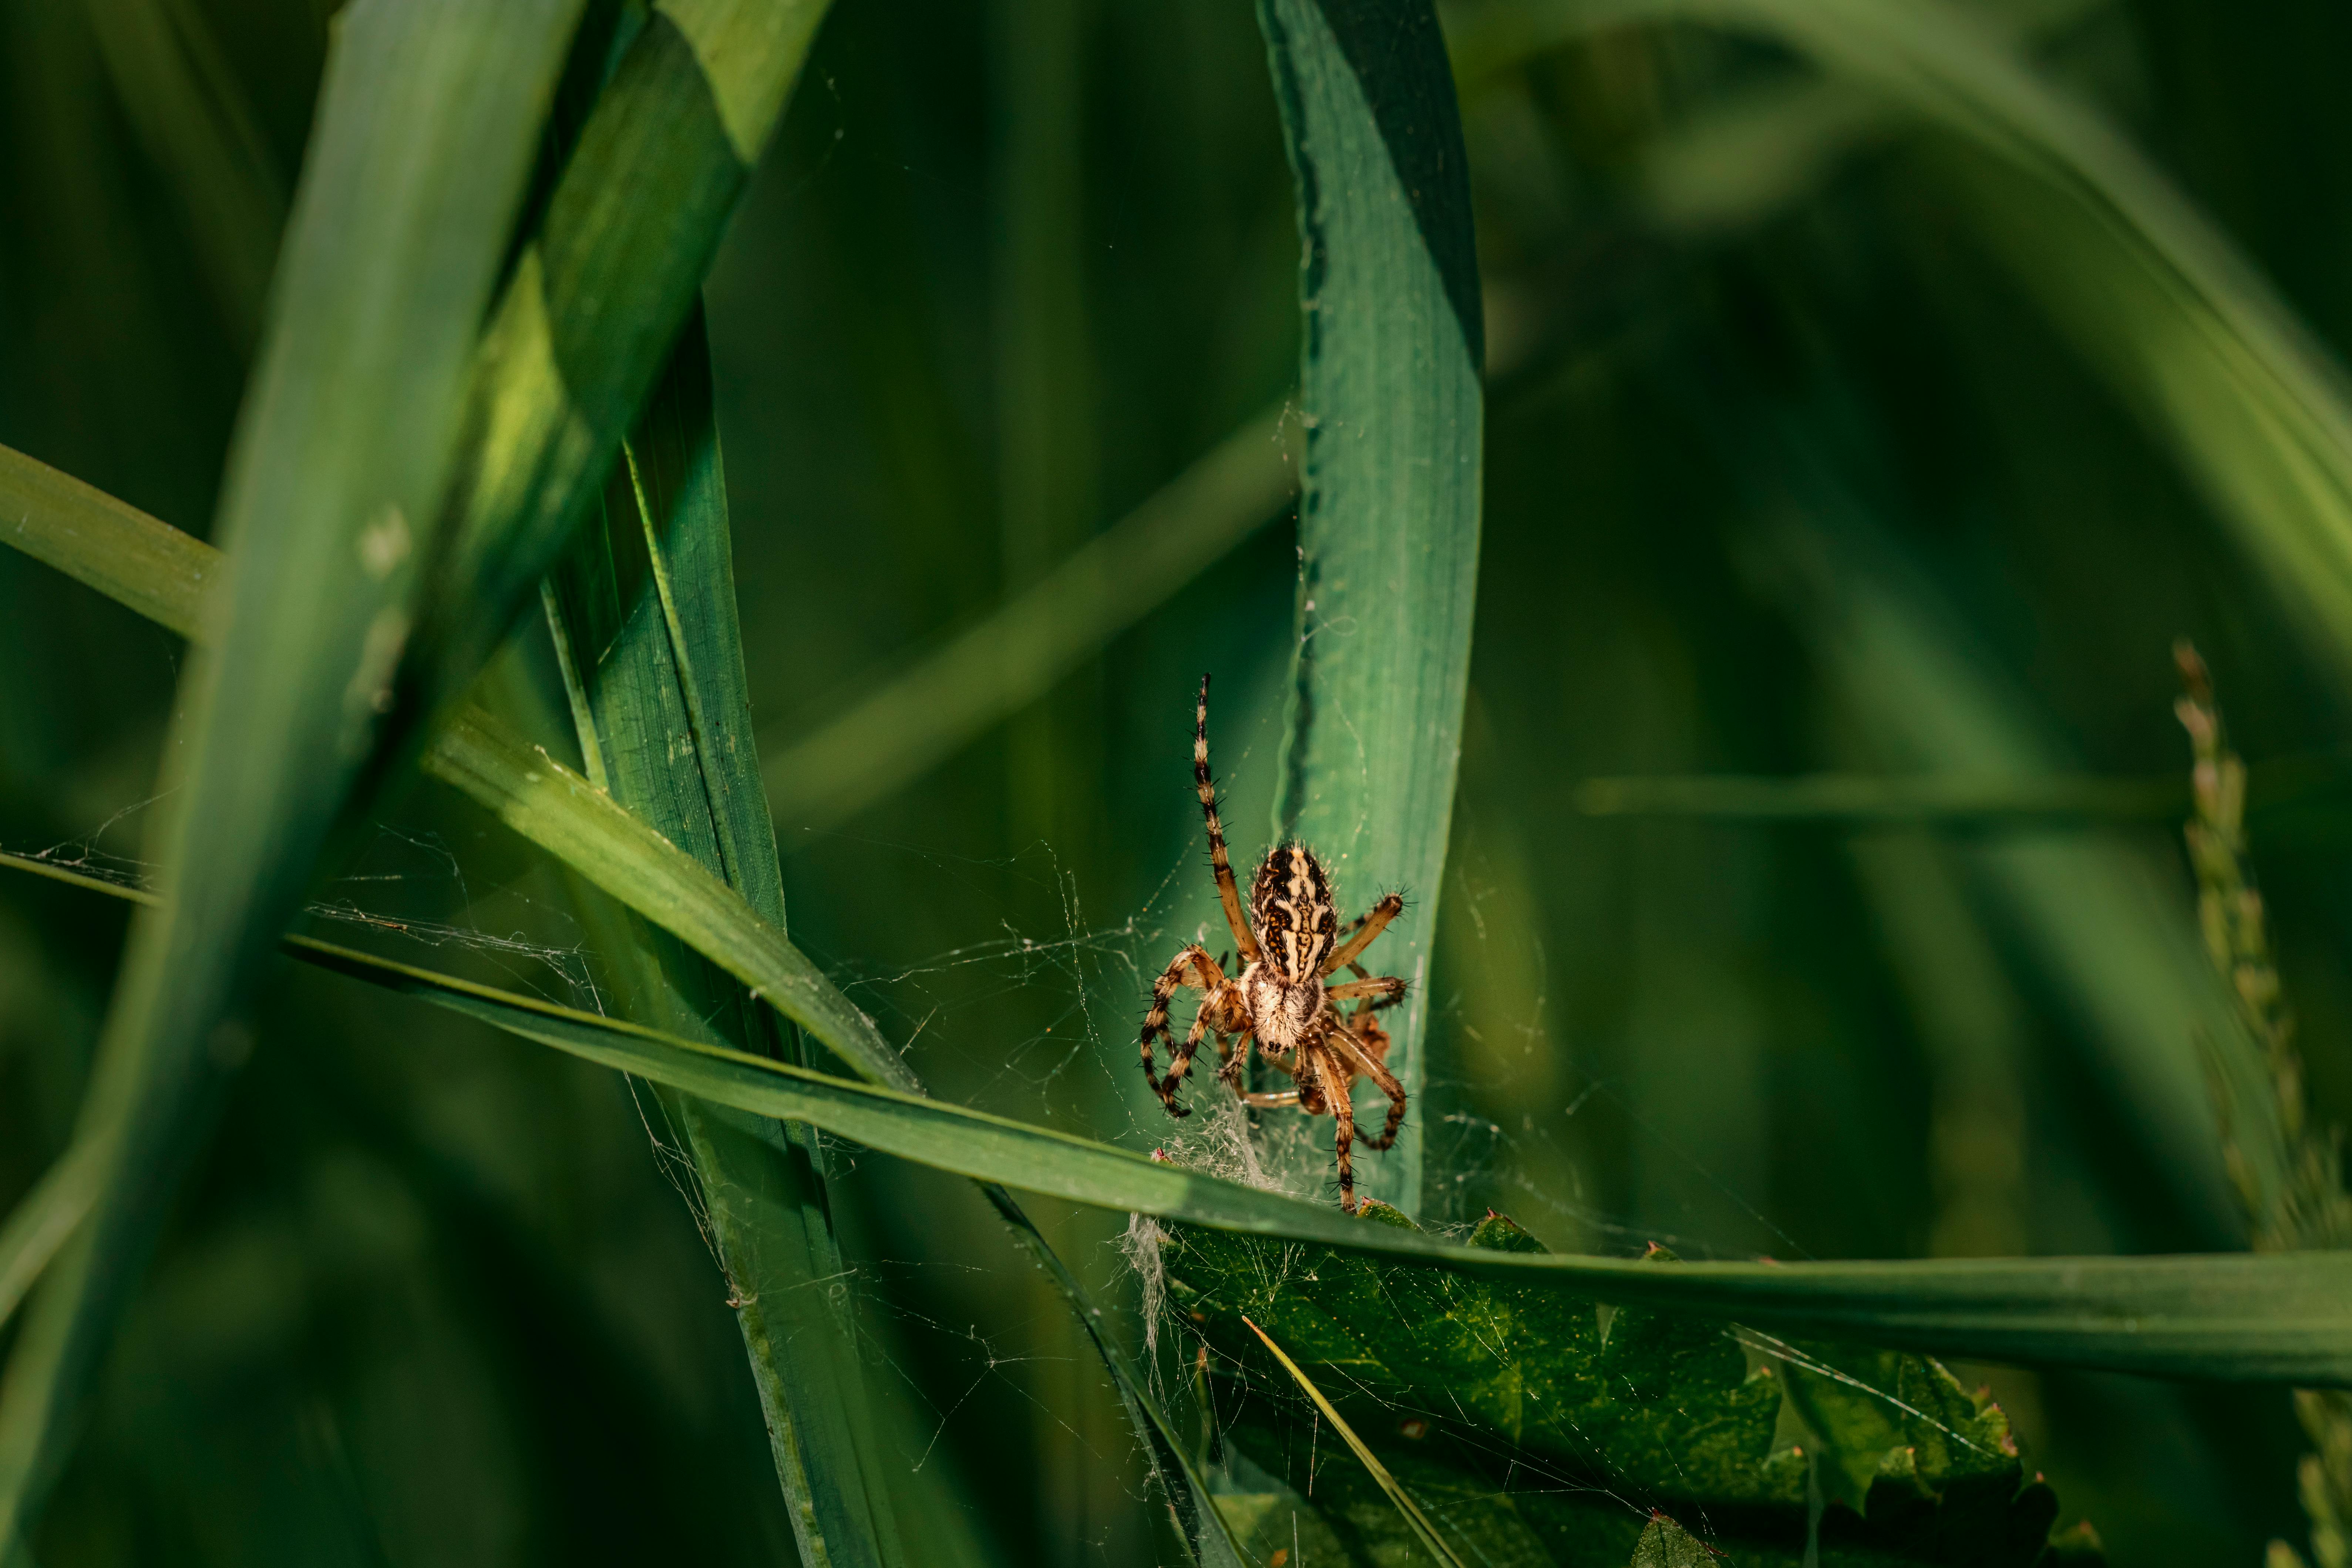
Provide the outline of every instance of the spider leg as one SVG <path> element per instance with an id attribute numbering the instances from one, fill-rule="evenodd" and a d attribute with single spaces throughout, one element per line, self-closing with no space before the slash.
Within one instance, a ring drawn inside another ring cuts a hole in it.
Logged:
<path id="1" fill-rule="evenodd" d="M 1169 1005 L 1178 989 L 1189 985 L 1206 990 L 1223 984 L 1223 978 L 1202 947 L 1191 943 L 1180 952 L 1152 985 L 1152 1002 L 1143 1023 L 1139 1042 L 1140 1061 L 1147 1082 L 1171 1117 L 1181 1118 L 1189 1112 L 1174 1101 L 1174 1089 L 1189 1068 L 1191 1057 L 1198 1043 L 1204 1021 L 1198 1016 L 1186 1044 L 1178 1047 L 1168 1026 Z M 1153 1047 L 1156 1035 L 1171 1050 L 1171 1068 L 1165 1080 L 1156 1073 Z"/>
<path id="2" fill-rule="evenodd" d="M 1320 973 L 1327 976 L 1349 964 L 1403 910 L 1402 895 L 1390 892 L 1380 900 L 1370 911 L 1349 927 L 1347 939 L 1323 962 Z"/>
<path id="3" fill-rule="evenodd" d="M 1387 1007 L 1402 1001 L 1408 989 L 1407 982 L 1397 976 L 1380 976 L 1349 981 L 1327 986 L 1327 995 L 1334 1002 L 1361 997 L 1374 1007 Z M 1359 1014 L 1370 1009 L 1359 1008 Z"/>
<path id="4" fill-rule="evenodd" d="M 1353 1058 L 1353 1066 L 1374 1081 L 1390 1101 L 1388 1116 L 1381 1136 L 1377 1140 L 1362 1138 L 1366 1145 L 1377 1151 L 1386 1151 L 1393 1146 L 1407 1108 L 1408 1097 L 1402 1084 L 1374 1052 L 1346 1030 L 1337 1031 L 1340 1040 L 1339 1051 Z"/>
<path id="5" fill-rule="evenodd" d="M 1243 1104 L 1258 1109 L 1298 1109 L 1300 1102 L 1299 1090 L 1294 1089 L 1277 1092 L 1246 1092 L 1238 1095 Z"/>
<path id="6" fill-rule="evenodd" d="M 1354 1194 L 1351 1149 L 1357 1136 L 1352 1104 L 1342 1082 L 1330 1096 L 1330 1107 L 1337 1121 L 1336 1161 L 1339 1184 L 1341 1206 L 1344 1212 L 1354 1214 L 1359 1208 Z"/>
<path id="7" fill-rule="evenodd" d="M 1205 818 L 1213 870 L 1223 911 L 1244 963 L 1255 962 L 1261 956 L 1261 948 L 1245 921 L 1216 805 L 1216 796 L 1209 763 L 1205 729 L 1210 676 L 1203 674 L 1196 710 L 1196 734 L 1193 756 L 1198 797 Z"/>

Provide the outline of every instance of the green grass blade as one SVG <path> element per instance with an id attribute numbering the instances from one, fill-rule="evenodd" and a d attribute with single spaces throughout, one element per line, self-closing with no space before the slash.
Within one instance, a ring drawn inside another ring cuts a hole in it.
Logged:
<path id="1" fill-rule="evenodd" d="M 27 1530 L 61 1467 L 72 1418 L 152 1241 L 179 1169 L 198 1144 L 217 1079 L 205 1042 L 294 909 L 357 764 L 365 756 L 412 615 L 417 564 L 449 472 L 468 357 L 507 244 L 580 0 L 536 0 L 496 7 L 370 0 L 341 18 L 262 356 L 248 392 L 223 494 L 219 536 L 245 559 L 184 682 L 156 847 L 167 898 L 136 917 L 76 1136 L 97 1146 L 104 1177 L 91 1215 L 38 1286 L 0 1386 L 0 1540 Z"/>
<path id="2" fill-rule="evenodd" d="M 1463 1568 L 1462 1561 L 1438 1533 L 1423 1511 L 1319 1389 L 1274 1340 L 1255 1323 L 1244 1317 L 1242 1321 L 1255 1333 L 1348 1445 L 1407 1522 L 1413 1534 L 1435 1562 Z"/>
<path id="3" fill-rule="evenodd" d="M 844 713 L 775 752 L 764 770 L 777 820 L 795 829 L 831 827 L 911 781 L 1047 692 L 1058 679 L 1167 600 L 1274 517 L 1295 489 L 1295 424 L 1279 405 L 1260 411 L 1146 500 L 992 615 L 882 683 Z"/>
<path id="4" fill-rule="evenodd" d="M 0 1327 L 5 1327 L 40 1274 L 81 1224 L 97 1197 L 100 1169 L 96 1144 L 77 1141 L 40 1179 L 0 1226 Z"/>
<path id="5" fill-rule="evenodd" d="M 1322 1243 L 1522 1284 L 1549 1283 L 1607 1300 L 1787 1327 L 1801 1333 L 1951 1355 L 2135 1371 L 2161 1375 L 2352 1386 L 2352 1253 L 1806 1263 L 1685 1263 L 1667 1270 L 1637 1259 L 1481 1251 L 1351 1217 L 1334 1208 L 1233 1183 L 1082 1138 L 514 995 L 305 939 L 289 939 L 292 955 L 369 983 L 410 993 L 573 1055 L 761 1114 L 811 1122 L 845 1139 L 936 1168 L 1081 1203 L 1244 1234 Z"/>
<path id="6" fill-rule="evenodd" d="M 2164 433 L 2166 449 L 2179 452 L 2247 556 L 2264 572 L 2323 659 L 2341 676 L 2352 668 L 2352 393 L 2340 368 L 2254 266 L 2147 157 L 2101 116 L 2053 89 L 1974 17 L 1934 0 L 1531 0 L 1465 8 L 1454 34 L 1465 80 L 1475 80 L 1565 40 L 1625 23 L 1685 20 L 1771 37 L 1953 138 L 1943 170 L 1984 240 L 2120 394 Z"/>
<path id="7" fill-rule="evenodd" d="M 1353 913 L 1390 889 L 1406 891 L 1409 913 L 1376 952 L 1381 967 L 1415 984 L 1395 1017 L 1391 1067 L 1415 1097 L 1424 1086 L 1428 970 L 1451 821 L 1475 597 L 1483 457 L 1483 327 L 1465 151 L 1443 39 L 1426 0 L 1379 6 L 1350 0 L 1262 0 L 1259 8 L 1296 181 L 1303 247 L 1300 400 L 1307 434 L 1299 522 L 1300 573 L 1297 652 L 1276 808 L 1276 832 L 1315 846 Z M 1420 1212 L 1422 1118 L 1409 1116 L 1395 1149 L 1365 1163 L 1361 1190 L 1412 1215 Z"/>
<path id="8" fill-rule="evenodd" d="M 421 629 L 399 718 L 413 724 L 456 698 L 502 641 L 593 502 L 688 315 L 727 221 L 806 58 L 827 0 L 669 0 L 655 6 L 595 100 L 532 242 L 522 252 L 491 320 L 474 369 L 469 428 L 474 458 L 456 497 L 435 616 Z"/>
<path id="9" fill-rule="evenodd" d="M 183 637 L 200 637 L 207 619 L 205 605 L 224 579 L 224 556 L 214 547 L 24 454 L 0 446 L 0 533 L 7 542 Z"/>
<path id="10" fill-rule="evenodd" d="M 583 755 L 602 758 L 612 797 L 737 894 L 760 900 L 762 923 L 782 935 L 782 883 L 749 731 L 718 434 L 713 421 L 707 343 L 699 317 L 691 319 L 625 449 L 628 489 L 618 485 L 602 526 L 583 530 L 552 595 Z M 823 1151 L 806 1126 L 787 1127 L 661 1088 L 667 1117 L 683 1131 L 731 1292 L 804 1563 L 882 1565 L 904 1562 L 864 1383 L 856 1324 L 831 1216 Z M 607 960 L 622 967 L 631 1012 L 679 1035 L 799 1058 L 745 986 L 656 927 L 639 923 L 608 945 Z"/>
<path id="11" fill-rule="evenodd" d="M 706 868 L 569 769 L 502 733 L 487 716 L 469 710 L 452 719 L 425 760 L 427 771 L 459 788 L 497 814 L 509 826 L 562 860 L 600 889 L 675 934 L 817 1037 L 862 1074 L 898 1088 L 916 1089 L 914 1074 L 875 1026 L 813 963 Z"/>
<path id="12" fill-rule="evenodd" d="M 2352 1387 L 2352 1252 L 2171 1257 L 1777 1263 L 1683 1262 L 1667 1270 L 1643 1259 L 1491 1251 L 1450 1244 L 1056 1131 L 507 993 L 300 936 L 284 940 L 289 956 L 372 984 L 418 996 L 562 1051 L 761 1115 L 806 1121 L 881 1152 L 987 1182 L 1235 1233 L 1320 1243 L 1522 1285 L 1551 1284 L 1609 1301 L 1723 1317 L 1818 1337 L 2030 1364 L 2077 1365 L 2173 1376 Z M 138 891 L 2 854 L 0 867 L 37 871 L 110 897 L 139 900 Z"/>

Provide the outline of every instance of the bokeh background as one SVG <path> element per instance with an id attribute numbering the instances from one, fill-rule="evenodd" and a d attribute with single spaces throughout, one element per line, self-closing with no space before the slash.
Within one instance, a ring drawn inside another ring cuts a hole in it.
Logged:
<path id="1" fill-rule="evenodd" d="M 2352 1116 L 2342 696 L 2154 424 L 2033 271 L 2066 265 L 2066 231 L 2030 202 L 1991 202 L 1969 154 L 1769 45 L 1685 26 L 1622 26 L 1484 75 L 1464 95 L 1492 340 L 1483 584 L 1450 871 L 1407 918 L 1437 922 L 1426 1215 L 1442 1222 L 1507 1211 L 1557 1247 L 1780 1258 L 2193 1250 L 2242 1246 L 2195 1058 L 2192 888 L 2171 819 L 1733 820 L 1639 780 L 1693 774 L 2100 775 L 2163 792 L 2186 775 L 2170 642 L 2195 637 L 2256 775 L 2252 835 L 2321 1119 Z M 749 668 L 764 752 L 821 763 L 829 724 L 1003 605 L 1229 437 L 1280 446 L 1297 344 L 1293 197 L 1254 16 L 1242 0 L 841 0 L 707 288 Z M 273 985 L 222 1127 L 182 1204 L 38 1548 L 45 1563 L 787 1561 L 793 1549 L 723 1289 L 646 1109 L 619 1079 L 411 1005 L 290 969 Z M 1190 525 L 1239 541 L 1175 578 L 1139 574 L 1053 612 L 1121 625 L 1001 721 L 903 715 L 935 762 L 907 781 L 803 795 L 772 773 L 793 931 L 948 1098 L 1150 1149 L 1169 1133 L 1130 1064 L 1144 984 L 1213 910 L 1186 765 L 1193 682 L 1217 674 L 1213 738 L 1238 855 L 1264 847 L 1294 618 L 1291 520 L 1266 498 Z M 0 439 L 188 529 L 205 532 L 331 20 L 320 0 L 0 0 Z M 1170 1552 L 1111 1394 L 1056 1298 L 962 1184 L 845 1149 L 839 1187 L 870 1362 L 907 1464 L 940 1468 L 962 1509 L 935 1524 L 1000 1563 L 1132 1564 Z M 2334 354 L 2352 331 L 2352 14 L 2312 0 L 1982 0 L 1971 9 L 2178 182 Z M 0 552 L 0 847 L 134 873 L 180 653 L 173 637 L 14 552 Z M 2123 1563 L 2254 1563 L 2271 1536 L 2302 1537 L 2285 1394 L 1969 1367 L 1996 1388 L 2037 1465 Z M 453 793 L 420 784 L 320 885 L 314 921 L 383 952 L 592 1005 L 603 989 L 567 885 Z M 125 928 L 121 910 L 71 888 L 0 878 L 0 1202 L 13 1202 L 63 1146 Z M 1055 1240 L 1141 1340 L 1115 1219 L 1042 1205 Z M 568 744 L 535 628 L 499 678 L 509 708 Z"/>

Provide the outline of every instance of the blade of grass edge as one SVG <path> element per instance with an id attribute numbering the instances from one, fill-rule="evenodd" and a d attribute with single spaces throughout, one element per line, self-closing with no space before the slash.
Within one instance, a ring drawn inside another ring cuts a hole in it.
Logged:
<path id="1" fill-rule="evenodd" d="M 1301 485 L 1297 638 L 1276 805 L 1275 834 L 1312 844 L 1358 909 L 1397 889 L 1414 900 L 1406 921 L 1386 937 L 1380 966 L 1412 985 L 1395 1016 L 1389 1065 L 1416 1100 L 1426 1080 L 1427 981 L 1460 747 L 1476 584 L 1483 457 L 1483 324 L 1465 148 L 1444 39 L 1429 0 L 1259 0 L 1258 12 L 1292 167 L 1302 246 L 1300 400 L 1306 440 Z M 1422 1120 L 1408 1116 L 1394 1149 L 1370 1163 L 1359 1190 L 1412 1215 L 1420 1212 Z"/>
<path id="2" fill-rule="evenodd" d="M 192 660 L 182 688 L 158 843 L 169 896 L 135 920 L 76 1131 L 105 1169 L 91 1214 L 41 1280 L 0 1382 L 0 1541 L 28 1531 L 63 1465 L 73 1416 L 156 1233 L 179 1169 L 199 1144 L 219 1079 L 205 1043 L 293 909 L 375 728 L 377 704 L 411 623 L 421 528 L 436 514 L 453 451 L 467 359 L 489 296 L 581 0 L 533 0 L 489 9 L 422 0 L 396 5 L 362 0 L 341 17 L 261 359 L 245 402 L 221 504 L 221 537 L 246 554 L 218 639 Z"/>
<path id="3" fill-rule="evenodd" d="M 1261 1341 L 1341 1437 L 1380 1486 L 1433 1559 L 1452 1568 L 1465 1568 L 1460 1557 L 1445 1543 L 1422 1509 L 1350 1426 L 1328 1398 L 1265 1331 L 1245 1316 L 1240 1320 Z"/>

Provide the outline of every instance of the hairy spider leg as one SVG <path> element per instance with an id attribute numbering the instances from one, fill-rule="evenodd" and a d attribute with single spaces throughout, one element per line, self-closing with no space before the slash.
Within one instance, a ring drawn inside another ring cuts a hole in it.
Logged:
<path id="1" fill-rule="evenodd" d="M 1349 1030 L 1335 1031 L 1344 1043 L 1338 1047 L 1339 1052 L 1354 1058 L 1354 1066 L 1365 1076 L 1370 1077 L 1391 1102 L 1383 1132 L 1378 1140 L 1361 1138 L 1367 1146 L 1379 1151 L 1386 1151 L 1393 1146 L 1407 1108 L 1407 1094 L 1401 1083 L 1373 1051 L 1368 1049 Z"/>
<path id="2" fill-rule="evenodd" d="M 1358 1205 L 1354 1195 L 1351 1147 L 1357 1137 L 1353 1110 L 1346 1081 L 1350 1075 L 1341 1073 L 1334 1076 L 1339 1080 L 1334 1092 L 1329 1094 L 1329 1105 L 1337 1122 L 1336 1156 L 1342 1210 L 1350 1214 L 1357 1212 Z"/>
<path id="3" fill-rule="evenodd" d="M 1363 916 L 1349 927 L 1347 938 L 1324 962 L 1319 973 L 1327 976 L 1350 964 L 1387 927 L 1402 911 L 1403 900 L 1401 895 L 1393 892 L 1383 897 Z"/>
<path id="4" fill-rule="evenodd" d="M 1262 950 L 1244 917 L 1216 805 L 1216 796 L 1209 763 L 1205 729 L 1210 675 L 1203 673 L 1196 710 L 1196 734 L 1193 756 L 1198 798 L 1204 814 L 1213 871 L 1223 911 L 1244 964 L 1258 961 Z"/>
<path id="5" fill-rule="evenodd" d="M 1181 1119 L 1190 1112 L 1174 1101 L 1174 1090 L 1187 1072 L 1206 1025 L 1211 1001 L 1228 983 L 1204 948 L 1196 943 L 1182 948 L 1153 984 L 1151 1004 L 1142 1026 L 1139 1045 L 1142 1068 L 1148 1083 L 1171 1117 Z M 1169 1006 L 1178 989 L 1190 985 L 1203 991 L 1202 1005 L 1185 1041 L 1180 1047 L 1168 1026 Z M 1164 1079 L 1156 1071 L 1153 1047 L 1155 1035 L 1169 1046 L 1171 1065 Z"/>
<path id="6" fill-rule="evenodd" d="M 1351 999 L 1363 999 L 1355 1016 L 1360 1016 L 1365 1012 L 1394 1005 L 1404 997 L 1409 984 L 1402 978 L 1392 976 L 1367 977 L 1328 986 L 1325 994 L 1334 1002 Z"/>

